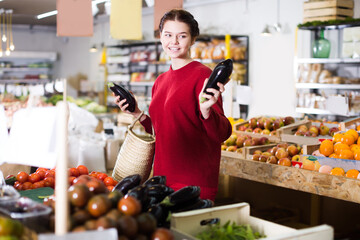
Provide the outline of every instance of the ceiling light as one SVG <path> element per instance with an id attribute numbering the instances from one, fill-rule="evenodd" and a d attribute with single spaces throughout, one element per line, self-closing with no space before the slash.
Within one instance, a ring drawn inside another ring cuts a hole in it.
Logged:
<path id="1" fill-rule="evenodd" d="M 89 49 L 89 52 L 94 53 L 98 51 L 98 50 L 95 44 Z"/>
<path id="2" fill-rule="evenodd" d="M 271 34 L 270 30 L 268 25 L 265 25 L 265 27 L 261 33 L 262 36 L 270 36 Z"/>
<path id="3" fill-rule="evenodd" d="M 57 14 L 59 12 L 56 10 L 48 12 L 41 14 L 37 15 L 36 18 L 39 19 L 40 19 L 52 16 Z M 94 5 L 110 1 L 108 0 L 93 0 L 92 3 Z"/>

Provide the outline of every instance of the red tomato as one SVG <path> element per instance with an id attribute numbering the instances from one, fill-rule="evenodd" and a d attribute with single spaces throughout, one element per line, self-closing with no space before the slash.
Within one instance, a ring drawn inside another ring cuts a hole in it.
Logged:
<path id="1" fill-rule="evenodd" d="M 33 189 L 33 184 L 30 182 L 24 182 L 22 188 L 22 190 L 26 190 Z"/>
<path id="2" fill-rule="evenodd" d="M 79 177 L 78 176 L 80 175 L 78 169 L 76 168 L 69 168 L 69 176 Z"/>
<path id="3" fill-rule="evenodd" d="M 116 185 L 116 181 L 111 177 L 106 177 L 103 181 L 106 186 L 115 186 Z"/>
<path id="4" fill-rule="evenodd" d="M 49 170 L 49 169 L 41 167 L 40 167 L 36 169 L 36 173 L 39 171 L 45 171 L 45 172 Z"/>
<path id="5" fill-rule="evenodd" d="M 20 190 L 22 189 L 19 189 L 20 185 L 22 186 L 22 185 L 19 181 L 15 181 L 14 186 L 15 189 Z"/>
<path id="6" fill-rule="evenodd" d="M 34 189 L 38 188 L 42 188 L 45 187 L 45 181 L 43 180 L 36 182 L 33 183 L 33 187 Z"/>
<path id="7" fill-rule="evenodd" d="M 174 239 L 174 235 L 173 234 L 169 229 L 163 228 L 157 228 L 153 233 L 151 237 L 151 240 L 172 240 Z"/>
<path id="8" fill-rule="evenodd" d="M 111 185 L 109 186 L 107 186 L 107 189 L 110 191 L 108 192 L 112 192 L 112 191 L 115 186 Z"/>
<path id="9" fill-rule="evenodd" d="M 47 177 L 44 179 L 45 183 L 45 187 L 49 187 L 54 188 L 55 186 L 55 178 L 53 177 Z"/>
<path id="10" fill-rule="evenodd" d="M 28 180 L 29 182 L 33 183 L 37 182 L 41 180 L 40 176 L 36 173 L 33 173 L 29 175 Z"/>
<path id="11" fill-rule="evenodd" d="M 79 165 L 78 167 L 77 165 L 77 168 L 79 172 L 80 175 L 88 175 L 89 173 L 89 172 L 87 167 L 83 165 Z"/>
<path id="12" fill-rule="evenodd" d="M 97 179 L 102 180 L 100 181 L 104 181 L 104 179 L 108 177 L 108 175 L 104 173 L 100 173 L 97 175 Z"/>
<path id="13" fill-rule="evenodd" d="M 69 180 L 69 185 L 73 185 L 74 184 L 74 180 L 77 178 L 73 176 L 71 176 L 67 179 Z"/>
<path id="14" fill-rule="evenodd" d="M 30 176 L 25 172 L 19 172 L 16 177 L 17 181 L 20 181 L 18 182 L 23 183 L 27 181 L 28 180 L 28 176 Z"/>
<path id="15" fill-rule="evenodd" d="M 51 177 L 55 178 L 55 170 L 48 170 L 45 175 L 45 178 L 50 177 Z"/>
<path id="16" fill-rule="evenodd" d="M 74 178 L 73 184 L 81 184 L 81 183 L 85 184 L 93 179 L 88 175 L 82 175 L 78 177 L 75 179 Z"/>
<path id="17" fill-rule="evenodd" d="M 140 213 L 141 211 L 141 204 L 139 200 L 138 200 L 134 197 L 126 195 L 125 197 L 121 198 L 121 199 L 118 203 L 118 210 L 126 215 L 133 216 L 134 216 Z"/>
<path id="18" fill-rule="evenodd" d="M 88 175 L 96 178 L 98 177 L 96 176 L 100 173 L 93 171 Z"/>
<path id="19" fill-rule="evenodd" d="M 37 170 L 36 173 L 37 174 L 39 175 L 41 180 L 45 178 L 46 170 L 40 169 L 41 170 Z"/>

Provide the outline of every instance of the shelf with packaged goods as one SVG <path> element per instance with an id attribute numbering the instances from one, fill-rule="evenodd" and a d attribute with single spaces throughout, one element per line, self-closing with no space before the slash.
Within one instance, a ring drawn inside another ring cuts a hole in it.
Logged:
<path id="1" fill-rule="evenodd" d="M 272 185 L 319 195 L 357 203 L 360 203 L 360 194 L 359 196 L 360 187 L 359 180 L 340 176 L 336 176 L 298 168 L 265 163 L 251 160 L 247 160 L 239 157 L 227 156 L 222 155 L 221 158 L 220 173 L 234 177 L 245 179 L 253 181 Z"/>
<path id="2" fill-rule="evenodd" d="M 52 81 L 51 79 L 0 79 L 0 84 L 29 84 L 27 85 L 36 84 L 43 84 L 48 83 Z"/>
<path id="3" fill-rule="evenodd" d="M 338 114 L 325 109 L 312 108 L 298 107 L 296 109 L 297 114 L 298 113 L 310 114 L 323 115 L 338 115 L 348 117 L 354 117 L 359 115 L 359 113 L 351 112 L 350 112 L 347 114 Z"/>
<path id="4" fill-rule="evenodd" d="M 331 84 L 313 83 L 296 83 L 295 85 L 297 89 L 347 89 L 360 90 L 360 84 Z"/>

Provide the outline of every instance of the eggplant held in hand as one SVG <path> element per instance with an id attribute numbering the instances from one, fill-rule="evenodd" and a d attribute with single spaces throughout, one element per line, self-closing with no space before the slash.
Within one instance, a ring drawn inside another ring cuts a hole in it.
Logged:
<path id="1" fill-rule="evenodd" d="M 231 78 L 229 78 L 233 70 L 233 62 L 230 58 L 219 63 L 218 63 L 212 72 L 205 87 L 203 92 L 210 95 L 214 94 L 206 91 L 208 88 L 212 88 L 218 90 L 220 89 L 217 85 L 218 81 L 219 82 L 225 85 L 230 79 Z M 207 101 L 206 100 L 206 98 L 201 98 L 201 102 Z"/>
<path id="2" fill-rule="evenodd" d="M 134 113 L 136 101 L 132 93 L 130 92 L 125 88 L 121 86 L 111 82 L 112 83 L 108 83 L 108 87 L 113 91 L 116 96 L 120 96 L 120 100 L 126 99 L 126 103 L 130 105 L 125 109 L 127 110 Z"/>

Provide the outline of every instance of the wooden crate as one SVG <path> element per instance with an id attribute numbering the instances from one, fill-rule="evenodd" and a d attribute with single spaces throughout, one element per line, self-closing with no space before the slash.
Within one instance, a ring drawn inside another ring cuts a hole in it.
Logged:
<path id="1" fill-rule="evenodd" d="M 349 119 L 343 122 L 341 122 L 339 123 L 339 127 L 340 131 L 345 131 L 351 128 L 355 128 L 355 130 L 357 126 L 360 125 L 360 117 L 355 118 Z"/>
<path id="2" fill-rule="evenodd" d="M 304 10 L 303 15 L 303 22 L 317 21 L 340 20 L 346 19 L 346 17 L 353 17 L 354 13 L 353 8 L 354 8 L 354 4 L 353 0 L 329 0 L 327 1 L 312 1 L 304 2 L 303 7 Z"/>

